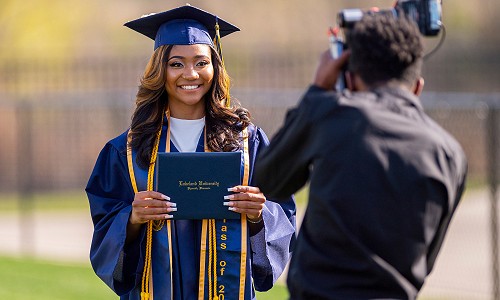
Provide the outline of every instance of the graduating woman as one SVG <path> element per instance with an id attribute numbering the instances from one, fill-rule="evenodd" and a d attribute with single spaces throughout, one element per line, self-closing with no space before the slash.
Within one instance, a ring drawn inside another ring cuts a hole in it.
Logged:
<path id="1" fill-rule="evenodd" d="M 295 204 L 293 198 L 280 204 L 268 200 L 252 182 L 254 160 L 260 150 L 269 143 L 263 131 L 251 123 L 247 110 L 229 101 L 229 78 L 224 68 L 220 48 L 220 37 L 240 29 L 209 13 L 191 6 L 184 6 L 168 11 L 143 17 L 124 25 L 155 40 L 154 52 L 141 79 L 130 129 L 107 143 L 100 153 L 86 189 L 89 200 L 94 229 L 90 255 L 92 265 L 97 275 L 123 299 L 255 299 L 254 289 L 264 291 L 271 288 L 289 260 L 291 245 L 295 239 Z M 228 209 L 242 215 L 237 219 L 211 220 L 170 220 L 176 209 L 175 199 L 170 199 L 168 193 L 162 194 L 153 190 L 157 152 L 206 152 L 242 152 L 241 172 L 242 184 L 231 188 L 224 203 Z"/>

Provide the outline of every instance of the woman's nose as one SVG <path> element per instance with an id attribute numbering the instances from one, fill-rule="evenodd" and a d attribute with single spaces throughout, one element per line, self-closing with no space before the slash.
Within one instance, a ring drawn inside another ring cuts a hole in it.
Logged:
<path id="1" fill-rule="evenodd" d="M 200 78 L 199 77 L 199 75 L 197 71 L 192 67 L 186 67 L 183 73 L 183 78 L 188 80 L 192 80 Z"/>

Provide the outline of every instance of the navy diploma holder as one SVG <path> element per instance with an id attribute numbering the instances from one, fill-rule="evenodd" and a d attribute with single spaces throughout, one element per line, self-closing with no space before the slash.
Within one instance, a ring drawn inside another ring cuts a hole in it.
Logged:
<path id="1" fill-rule="evenodd" d="M 241 152 L 168 152 L 158 154 L 156 165 L 156 191 L 170 197 L 171 201 L 177 204 L 177 211 L 169 213 L 173 215 L 173 219 L 240 219 L 241 214 L 228 210 L 228 206 L 222 205 L 225 201 L 224 196 L 233 194 L 226 189 L 241 184 Z"/>

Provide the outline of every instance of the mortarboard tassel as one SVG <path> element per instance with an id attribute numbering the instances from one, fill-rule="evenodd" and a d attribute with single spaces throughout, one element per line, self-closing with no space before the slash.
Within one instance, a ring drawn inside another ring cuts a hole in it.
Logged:
<path id="1" fill-rule="evenodd" d="M 217 16 L 216 15 L 215 32 L 216 32 L 214 40 L 214 44 L 218 53 L 222 63 L 222 67 L 225 68 L 224 61 L 222 53 L 221 39 L 220 34 L 220 29 Z M 230 96 L 229 91 L 227 97 L 225 104 L 225 107 L 229 108 L 231 105 L 230 100 Z M 228 90 L 229 88 L 229 81 L 228 83 Z"/>

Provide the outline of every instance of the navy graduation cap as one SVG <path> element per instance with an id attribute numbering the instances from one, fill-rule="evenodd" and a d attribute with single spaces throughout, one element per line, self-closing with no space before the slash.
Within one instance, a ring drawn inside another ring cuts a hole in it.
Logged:
<path id="1" fill-rule="evenodd" d="M 159 13 L 150 14 L 129 22 L 123 25 L 154 40 L 155 42 L 154 49 L 156 50 L 159 46 L 166 45 L 179 45 L 206 44 L 214 46 L 214 39 L 217 41 L 221 37 L 225 36 L 239 30 L 240 29 L 210 13 L 189 5 L 187 5 Z"/>

